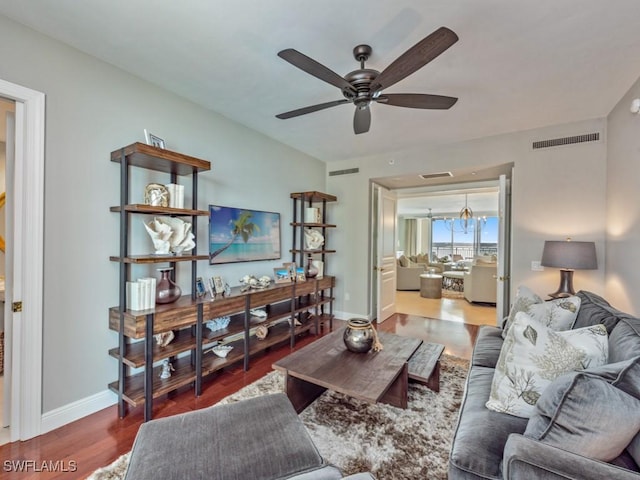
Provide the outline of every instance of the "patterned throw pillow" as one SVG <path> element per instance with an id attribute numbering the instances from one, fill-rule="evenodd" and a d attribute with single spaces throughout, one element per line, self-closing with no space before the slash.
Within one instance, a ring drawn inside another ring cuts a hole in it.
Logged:
<path id="1" fill-rule="evenodd" d="M 526 418 L 530 417 L 538 399 L 546 387 L 559 376 L 564 373 L 604 365 L 608 359 L 608 341 L 606 327 L 599 325 L 572 330 L 557 332 L 547 327 L 523 312 L 519 312 L 507 334 L 495 369 L 490 396 L 485 406 L 492 410 Z"/>
<path id="2" fill-rule="evenodd" d="M 517 292 L 516 297 L 514 301 L 502 333 L 503 340 L 505 339 L 508 330 L 513 323 L 518 312 L 522 312 L 526 313 L 546 326 L 556 331 L 568 330 L 572 328 L 576 320 L 581 301 L 579 297 L 573 296 L 551 300 L 546 302 L 526 286 L 519 286 Z"/>

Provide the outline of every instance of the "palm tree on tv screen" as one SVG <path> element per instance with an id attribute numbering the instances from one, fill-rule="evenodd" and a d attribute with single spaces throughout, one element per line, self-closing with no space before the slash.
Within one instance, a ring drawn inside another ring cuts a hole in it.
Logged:
<path id="1" fill-rule="evenodd" d="M 212 253 L 210 255 L 210 260 L 214 258 L 228 248 L 240 235 L 245 243 L 247 243 L 250 237 L 256 233 L 260 233 L 260 229 L 258 225 L 250 221 L 253 215 L 247 211 L 243 211 L 240 215 L 238 219 L 230 221 L 233 226 L 231 231 L 232 237 L 227 243 Z"/>

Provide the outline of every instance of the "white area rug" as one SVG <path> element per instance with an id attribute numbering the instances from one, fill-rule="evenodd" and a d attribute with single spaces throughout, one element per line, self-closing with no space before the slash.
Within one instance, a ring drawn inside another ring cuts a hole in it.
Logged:
<path id="1" fill-rule="evenodd" d="M 421 385 L 410 383 L 408 409 L 404 410 L 384 404 L 369 404 L 341 394 L 326 392 L 300 415 L 319 451 L 326 460 L 342 469 L 345 475 L 369 470 L 380 480 L 446 479 L 450 446 L 462 397 L 468 366 L 467 361 L 444 354 L 441 361 L 441 391 L 436 393 Z M 283 376 L 278 372 L 272 372 L 261 379 L 222 400 L 219 404 L 230 403 L 283 390 Z M 89 480 L 117 480 L 123 478 L 128 460 L 128 453 L 112 464 L 95 472 Z"/>

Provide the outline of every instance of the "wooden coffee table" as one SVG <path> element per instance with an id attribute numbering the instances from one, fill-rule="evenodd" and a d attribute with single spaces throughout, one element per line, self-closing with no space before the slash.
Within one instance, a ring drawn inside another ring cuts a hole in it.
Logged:
<path id="1" fill-rule="evenodd" d="M 343 327 L 319 339 L 273 364 L 273 368 L 285 373 L 285 392 L 298 413 L 302 411 L 327 389 L 346 394 L 355 398 L 373 403 L 378 402 L 386 403 L 402 408 L 407 408 L 408 384 L 410 377 L 427 384 L 433 389 L 437 391 L 439 364 L 438 360 L 444 348 L 437 344 L 423 344 L 431 346 L 425 350 L 420 339 L 399 336 L 383 332 L 377 333 L 384 346 L 382 351 L 363 354 L 354 353 L 347 350 L 343 341 Z M 410 375 L 410 360 L 417 354 L 412 364 L 418 374 Z M 428 360 L 425 364 L 425 354 Z"/>

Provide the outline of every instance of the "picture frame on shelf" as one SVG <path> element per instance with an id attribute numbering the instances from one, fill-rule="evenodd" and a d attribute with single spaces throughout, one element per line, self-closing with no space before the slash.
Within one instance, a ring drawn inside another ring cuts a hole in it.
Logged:
<path id="1" fill-rule="evenodd" d="M 288 270 L 291 281 L 294 281 L 296 276 L 296 263 L 294 262 L 286 262 L 282 265 Z"/>
<path id="2" fill-rule="evenodd" d="M 212 277 L 208 279 L 207 284 L 207 288 L 211 298 L 211 300 L 214 300 L 216 295 L 215 291 L 214 280 L 213 282 L 213 277 Z"/>
<path id="3" fill-rule="evenodd" d="M 213 276 L 212 279 L 214 287 L 214 290 L 215 294 L 220 294 L 224 295 L 225 291 L 225 283 L 222 277 L 218 276 Z"/>
<path id="4" fill-rule="evenodd" d="M 291 283 L 292 279 L 290 271 L 287 267 L 283 266 L 284 267 L 278 267 L 274 268 L 274 279 L 276 284 Z"/>
<path id="5" fill-rule="evenodd" d="M 196 290 L 196 294 L 198 298 L 204 297 L 206 295 L 206 291 L 203 279 L 202 277 L 197 277 L 195 285 Z"/>
<path id="6" fill-rule="evenodd" d="M 147 131 L 147 129 L 144 129 L 145 138 L 145 142 L 149 145 L 163 149 L 165 149 L 165 143 L 163 139 Z"/>
<path id="7" fill-rule="evenodd" d="M 295 278 L 296 282 L 304 282 L 306 281 L 306 277 L 305 273 L 304 268 L 297 268 L 296 270 L 296 274 Z"/>

